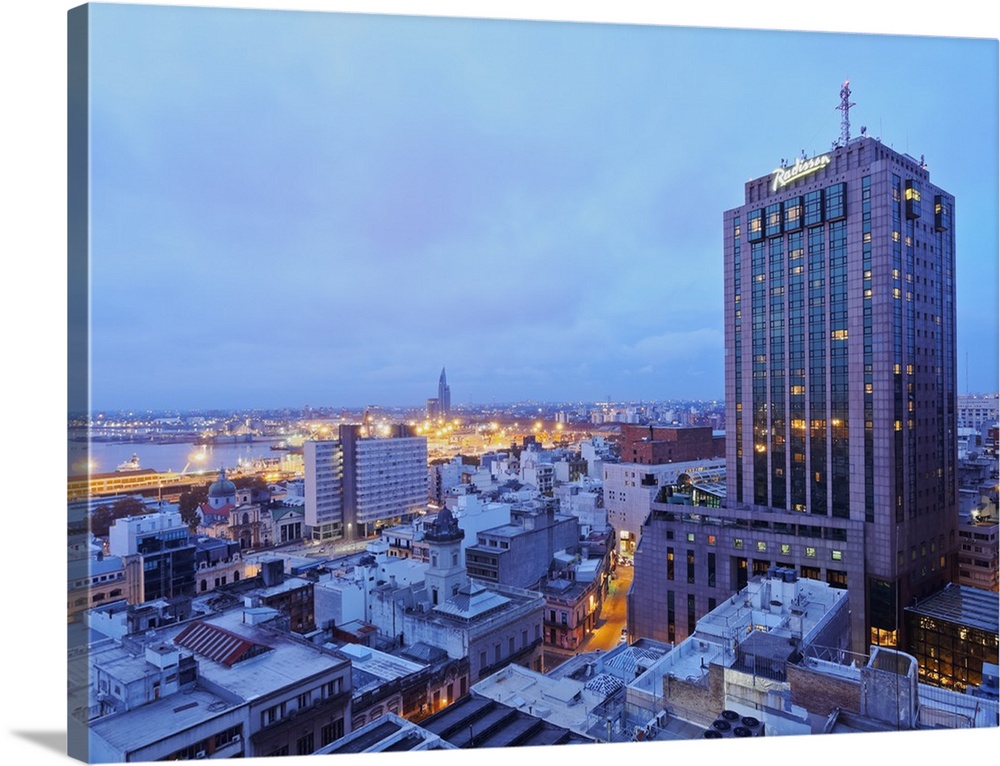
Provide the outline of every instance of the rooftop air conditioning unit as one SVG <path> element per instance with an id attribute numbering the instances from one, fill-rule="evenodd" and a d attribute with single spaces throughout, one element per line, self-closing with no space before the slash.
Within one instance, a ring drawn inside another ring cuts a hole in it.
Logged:
<path id="1" fill-rule="evenodd" d="M 734 728 L 734 735 L 739 736 L 749 736 L 739 731 L 744 728 L 750 736 L 761 736 L 763 732 L 763 723 L 758 719 L 751 716 L 743 716 L 740 720 L 740 725 Z"/>

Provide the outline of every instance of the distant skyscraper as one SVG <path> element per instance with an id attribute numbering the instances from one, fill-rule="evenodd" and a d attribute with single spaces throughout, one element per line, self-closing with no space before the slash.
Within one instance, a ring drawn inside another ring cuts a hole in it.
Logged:
<path id="1" fill-rule="evenodd" d="M 438 408 L 440 416 L 445 418 L 449 417 L 451 410 L 451 401 L 450 388 L 447 383 L 445 369 L 443 367 L 441 373 L 439 380 L 438 387 Z"/>

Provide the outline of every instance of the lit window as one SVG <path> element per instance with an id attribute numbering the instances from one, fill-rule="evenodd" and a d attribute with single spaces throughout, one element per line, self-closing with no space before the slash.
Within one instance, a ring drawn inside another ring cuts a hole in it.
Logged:
<path id="1" fill-rule="evenodd" d="M 805 553 L 806 557 L 811 558 L 816 558 L 816 547 L 805 547 Z"/>
<path id="2" fill-rule="evenodd" d="M 734 548 L 738 549 L 742 549 L 743 547 L 743 540 L 740 538 L 735 538 L 734 541 Z"/>
<path id="3" fill-rule="evenodd" d="M 766 542 L 762 541 L 758 541 L 757 544 L 757 551 L 760 552 L 766 552 Z"/>
<path id="4" fill-rule="evenodd" d="M 831 553 L 832 560 L 837 561 L 842 561 L 842 551 L 837 550 L 833 550 Z"/>

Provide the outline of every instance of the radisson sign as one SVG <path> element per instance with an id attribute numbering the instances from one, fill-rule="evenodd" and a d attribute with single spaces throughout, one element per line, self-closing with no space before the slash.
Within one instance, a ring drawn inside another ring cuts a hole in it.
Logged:
<path id="1" fill-rule="evenodd" d="M 797 159 L 792 166 L 775 169 L 773 175 L 772 191 L 776 191 L 786 185 L 820 170 L 830 164 L 831 158 L 829 154 L 825 154 L 808 159 Z"/>

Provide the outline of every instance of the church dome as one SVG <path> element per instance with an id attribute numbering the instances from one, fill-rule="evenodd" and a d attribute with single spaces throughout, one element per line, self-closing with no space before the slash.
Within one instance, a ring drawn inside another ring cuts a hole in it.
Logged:
<path id="1" fill-rule="evenodd" d="M 236 487 L 234 483 L 226 478 L 224 468 L 220 468 L 218 479 L 210 485 L 208 492 L 208 498 L 224 498 L 236 495 Z"/>

